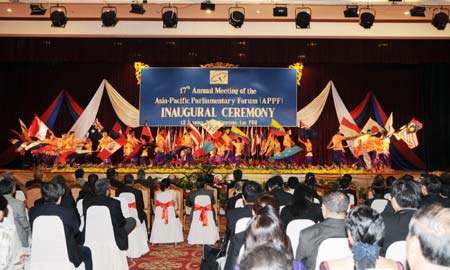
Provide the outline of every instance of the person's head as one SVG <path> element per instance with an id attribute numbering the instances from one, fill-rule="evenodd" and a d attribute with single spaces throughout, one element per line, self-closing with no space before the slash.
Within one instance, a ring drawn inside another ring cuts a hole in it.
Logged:
<path id="1" fill-rule="evenodd" d="M 299 181 L 297 177 L 293 176 L 292 176 L 288 178 L 287 185 L 290 189 L 295 189 L 299 183 Z"/>
<path id="2" fill-rule="evenodd" d="M 243 175 L 241 170 L 239 169 L 237 169 L 233 171 L 233 177 L 235 181 L 239 181 L 242 180 L 242 175 Z"/>
<path id="3" fill-rule="evenodd" d="M 101 135 L 102 133 L 102 137 L 107 137 L 108 135 L 107 131 L 105 130 L 106 131 L 102 131 Z"/>
<path id="4" fill-rule="evenodd" d="M 4 179 L 0 181 L 0 194 L 5 195 L 10 195 L 14 193 L 16 184 L 14 180 L 9 177 L 4 177 Z"/>
<path id="5" fill-rule="evenodd" d="M 302 183 L 296 187 L 296 188 L 293 195 L 292 202 L 293 209 L 295 209 L 296 214 L 298 214 L 303 210 L 307 208 L 307 200 L 312 200 L 312 191 L 310 187 Z"/>
<path id="6" fill-rule="evenodd" d="M 187 134 L 190 134 L 191 132 L 191 128 L 187 128 L 186 131 Z"/>
<path id="7" fill-rule="evenodd" d="M 43 174 L 40 170 L 36 170 L 34 173 L 34 179 L 41 180 L 42 180 L 43 176 Z"/>
<path id="8" fill-rule="evenodd" d="M 239 270 L 293 270 L 293 263 L 292 259 L 287 256 L 286 251 L 270 243 L 268 243 L 256 247 L 245 254 L 241 260 L 239 266 Z"/>
<path id="9" fill-rule="evenodd" d="M 397 180 L 392 184 L 391 191 L 391 197 L 392 197 L 391 201 L 393 208 L 397 211 L 404 208 L 418 208 L 421 198 L 421 194 L 419 186 L 415 181 L 411 180 L 406 180 L 402 178 Z"/>
<path id="10" fill-rule="evenodd" d="M 371 186 L 372 190 L 373 191 L 375 195 L 383 193 L 385 189 L 384 186 L 384 179 L 382 175 L 376 175 L 374 178 L 374 179 Z"/>
<path id="11" fill-rule="evenodd" d="M 0 223 L 2 223 L 4 218 L 8 216 L 8 207 L 7 209 L 8 201 L 2 196 L 4 195 L 0 195 Z"/>
<path id="12" fill-rule="evenodd" d="M 109 179 L 116 179 L 117 175 L 117 173 L 115 169 L 113 168 L 108 168 L 107 172 L 106 173 L 106 177 Z"/>
<path id="13" fill-rule="evenodd" d="M 245 250 L 251 250 L 256 247 L 263 244 L 271 243 L 287 253 L 291 254 L 291 250 L 289 238 L 287 236 L 285 231 L 284 226 L 278 215 L 278 210 L 269 205 L 260 210 L 252 219 L 250 224 L 245 234 Z M 292 258 L 292 255 L 289 256 Z"/>
<path id="14" fill-rule="evenodd" d="M 133 185 L 134 183 L 134 178 L 132 174 L 128 174 L 124 175 L 124 184 L 127 185 Z"/>
<path id="15" fill-rule="evenodd" d="M 441 178 L 442 186 L 441 194 L 446 197 L 449 198 L 450 198 L 450 174 L 446 173 L 444 173 L 439 177 Z"/>
<path id="16" fill-rule="evenodd" d="M 84 174 L 84 170 L 82 168 L 78 168 L 80 169 L 75 170 L 74 175 L 75 173 L 75 178 L 83 178 Z"/>
<path id="17" fill-rule="evenodd" d="M 99 179 L 95 182 L 94 189 L 94 193 L 97 195 L 103 195 L 108 196 L 109 194 L 110 184 L 109 179 Z"/>
<path id="18" fill-rule="evenodd" d="M 225 127 L 224 133 L 228 135 L 228 133 L 229 135 L 231 131 L 229 127 L 227 127 L 226 129 Z"/>
<path id="19" fill-rule="evenodd" d="M 256 199 L 257 197 L 262 191 L 260 184 L 254 181 L 246 181 L 243 186 L 243 190 L 242 192 L 245 203 L 253 203 Z"/>
<path id="20" fill-rule="evenodd" d="M 145 180 L 146 173 L 145 172 L 143 169 L 139 169 L 137 172 L 137 179 L 140 180 Z"/>
<path id="21" fill-rule="evenodd" d="M 267 181 L 266 186 L 268 191 L 271 191 L 277 188 L 282 188 L 283 186 L 283 180 L 281 176 L 280 175 L 276 175 L 272 177 Z"/>
<path id="22" fill-rule="evenodd" d="M 87 183 L 92 189 L 93 190 L 95 183 L 98 179 L 99 179 L 97 174 L 89 174 L 88 177 L 88 181 Z"/>
<path id="23" fill-rule="evenodd" d="M 422 185 L 421 189 L 422 193 L 424 196 L 429 195 L 438 195 L 440 194 L 442 185 L 440 180 L 438 176 L 430 174 L 427 174 L 422 177 L 421 185 Z"/>
<path id="24" fill-rule="evenodd" d="M 344 218 L 349 205 L 349 200 L 348 196 L 344 193 L 340 191 L 332 191 L 327 193 L 326 193 L 323 198 L 322 210 L 324 218 Z"/>
<path id="25" fill-rule="evenodd" d="M 162 180 L 160 184 L 160 187 L 161 191 L 164 191 L 170 187 L 171 183 L 169 179 L 167 178 L 166 178 Z"/>
<path id="26" fill-rule="evenodd" d="M 64 192 L 62 187 L 55 179 L 51 181 L 43 184 L 41 188 L 41 190 L 42 196 L 45 202 L 50 203 L 59 203 Z"/>
<path id="27" fill-rule="evenodd" d="M 317 187 L 317 184 L 314 173 L 308 172 L 305 176 L 305 184 L 309 186 L 313 191 L 316 191 Z"/>
<path id="28" fill-rule="evenodd" d="M 242 189 L 244 184 L 244 181 L 236 181 L 234 185 L 235 192 L 238 194 L 242 193 Z"/>
<path id="29" fill-rule="evenodd" d="M 197 179 L 196 184 L 196 188 L 199 189 L 204 188 L 207 181 L 207 177 L 206 174 L 201 174 Z"/>
<path id="30" fill-rule="evenodd" d="M 339 181 L 339 186 L 340 184 L 341 189 L 347 189 L 349 186 L 352 180 L 352 176 L 348 174 L 344 174 Z"/>
<path id="31" fill-rule="evenodd" d="M 256 214 L 258 214 L 262 208 L 263 208 L 269 205 L 273 207 L 277 212 L 278 214 L 279 206 L 279 202 L 277 198 L 273 195 L 269 193 L 261 193 L 256 199 L 253 205 L 253 212 Z"/>
<path id="32" fill-rule="evenodd" d="M 450 269 L 450 208 L 445 208 L 438 205 L 431 205 L 420 209 L 414 215 L 409 224 L 409 233 L 407 239 L 407 254 L 408 262 L 412 270 L 433 269 Z"/>
<path id="33" fill-rule="evenodd" d="M 388 176 L 386 179 L 386 186 L 387 188 L 391 188 L 392 185 L 395 180 L 396 180 L 394 176 Z"/>
<path id="34" fill-rule="evenodd" d="M 51 180 L 58 184 L 62 188 L 63 194 L 65 193 L 68 187 L 66 180 L 63 175 L 58 175 L 56 176 Z"/>

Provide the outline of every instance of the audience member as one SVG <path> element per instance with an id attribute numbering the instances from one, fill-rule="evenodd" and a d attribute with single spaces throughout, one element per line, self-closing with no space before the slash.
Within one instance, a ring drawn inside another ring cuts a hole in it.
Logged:
<path id="1" fill-rule="evenodd" d="M 68 186 L 65 178 L 61 175 L 57 175 L 51 180 L 53 181 L 60 185 L 63 191 L 62 199 L 61 202 L 61 206 L 67 207 L 69 208 L 76 209 L 76 204 L 72 194 L 71 190 Z"/>
<path id="2" fill-rule="evenodd" d="M 355 206 L 357 205 L 357 198 L 356 191 L 352 189 L 349 188 L 350 184 L 352 181 L 352 176 L 348 174 L 344 174 L 339 181 L 339 185 L 341 189 L 341 191 L 348 195 L 346 196 L 351 196 L 353 197 L 353 201 Z"/>
<path id="3" fill-rule="evenodd" d="M 95 184 L 95 182 L 99 179 L 97 174 L 89 174 L 87 183 L 84 185 L 83 186 L 80 192 L 77 200 L 79 201 L 80 200 L 90 196 L 95 196 L 94 188 Z"/>
<path id="4" fill-rule="evenodd" d="M 197 190 L 193 191 L 190 192 L 186 201 L 186 205 L 191 207 L 190 220 L 190 224 L 192 223 L 192 219 L 195 206 L 195 198 L 200 195 L 206 195 L 210 197 L 211 203 L 212 206 L 216 203 L 214 198 L 214 194 L 212 190 L 209 190 L 205 188 L 207 177 L 208 176 L 204 174 L 199 176 L 197 180 L 196 185 Z M 215 219 L 215 214 L 214 207 L 212 207 L 214 215 L 213 213 L 213 215 Z M 215 223 L 217 224 L 216 220 Z"/>
<path id="5" fill-rule="evenodd" d="M 129 207 L 134 207 L 137 211 L 140 223 L 141 223 L 145 222 L 147 225 L 147 216 L 144 210 L 144 201 L 142 191 L 133 187 L 134 181 L 133 175 L 131 174 L 126 174 L 124 177 L 124 183 L 121 187 L 117 188 L 115 195 L 117 198 L 122 193 L 130 193 L 134 195 L 135 199 L 135 205 L 129 204 Z"/>
<path id="6" fill-rule="evenodd" d="M 316 259 L 319 246 L 323 241 L 329 238 L 342 238 L 346 237 L 345 225 L 344 220 L 349 204 L 349 199 L 347 195 L 340 191 L 333 191 L 328 193 L 323 197 L 322 212 L 324 218 L 325 218 L 323 222 L 314 225 L 303 230 L 299 238 L 299 244 L 297 249 L 295 258 L 306 266 L 306 269 L 314 269 L 316 264 Z"/>
<path id="7" fill-rule="evenodd" d="M 393 176 L 390 176 L 386 177 L 386 186 L 385 184 L 386 188 L 385 193 L 390 193 L 391 191 L 391 187 L 394 182 L 397 179 Z"/>
<path id="8" fill-rule="evenodd" d="M 444 173 L 440 176 L 442 184 L 441 193 L 442 197 L 444 197 L 447 201 L 447 206 L 445 207 L 450 207 L 450 174 L 446 173 Z"/>
<path id="9" fill-rule="evenodd" d="M 241 270 L 294 270 L 293 265 L 293 260 L 287 255 L 285 251 L 279 248 L 272 244 L 265 244 L 257 247 L 253 249 L 245 255 L 242 259 L 238 269 Z M 300 268 L 294 268 L 297 269 L 302 269 Z"/>
<path id="10" fill-rule="evenodd" d="M 366 203 L 366 205 L 371 206 L 372 202 L 375 200 L 379 199 L 383 199 L 384 201 L 385 188 L 384 184 L 384 180 L 383 176 L 379 175 L 376 175 L 371 185 L 371 190 L 373 197 L 369 199 L 370 198 L 367 198 Z"/>
<path id="11" fill-rule="evenodd" d="M 42 178 L 43 180 L 43 173 L 41 171 L 37 170 L 34 173 L 34 179 L 27 181 L 25 185 L 26 188 L 29 188 L 34 185 L 39 185 L 40 187 L 43 183 Z"/>
<path id="12" fill-rule="evenodd" d="M 74 173 L 75 177 L 75 183 L 80 185 L 83 186 L 86 182 L 87 181 L 83 178 L 84 174 L 84 170 L 81 168 L 77 168 L 79 169 L 76 169 Z"/>
<path id="13" fill-rule="evenodd" d="M 442 184 L 439 177 L 435 175 L 429 174 L 427 174 L 422 177 L 421 184 L 422 199 L 420 203 L 420 207 L 423 207 L 432 204 L 438 204 L 444 206 L 448 205 L 447 204 L 447 200 L 441 196 L 441 190 Z"/>
<path id="14" fill-rule="evenodd" d="M 292 176 L 288 178 L 287 185 L 287 192 L 291 194 L 294 194 L 295 189 L 299 183 L 299 181 L 297 177 L 293 176 Z"/>
<path id="15" fill-rule="evenodd" d="M 25 207 L 23 202 L 14 198 L 14 196 L 16 189 L 16 184 L 14 180 L 9 177 L 5 177 L 0 183 L 0 192 L 8 202 L 8 205 L 12 208 L 12 213 L 9 213 L 14 216 L 14 221 L 18 236 L 21 242 L 23 248 L 29 247 L 29 238 L 31 235 L 31 231 L 29 222 L 27 216 Z"/>
<path id="16" fill-rule="evenodd" d="M 373 209 L 368 206 L 362 205 L 351 210 L 345 220 L 345 227 L 347 231 L 349 241 L 353 255 L 339 259 L 322 262 L 320 266 L 320 270 L 343 269 L 353 269 L 358 270 L 375 269 L 396 269 L 400 270 L 404 269 L 403 265 L 399 262 L 394 261 L 380 256 L 380 245 L 383 240 L 383 235 L 385 226 L 382 217 Z"/>
<path id="17" fill-rule="evenodd" d="M 106 178 L 108 179 L 111 186 L 117 188 L 121 187 L 124 184 L 118 180 L 118 174 L 114 168 L 108 168 L 106 174 Z"/>
<path id="18" fill-rule="evenodd" d="M 174 206 L 175 212 L 178 208 L 178 193 L 175 191 L 170 189 L 171 185 L 172 185 L 170 180 L 167 178 L 166 178 L 162 180 L 160 184 L 160 191 L 155 193 L 155 198 L 157 197 L 158 193 L 167 192 L 165 193 L 170 193 L 172 198 L 174 202 Z"/>
<path id="19" fill-rule="evenodd" d="M 141 185 L 149 190 L 149 195 L 151 200 L 153 200 L 154 196 L 154 186 L 152 182 L 151 180 L 150 182 L 151 176 L 149 176 L 146 180 L 146 174 L 144 170 L 143 169 L 139 169 L 137 172 L 137 178 L 135 181 L 136 184 L 140 184 Z"/>
<path id="20" fill-rule="evenodd" d="M 407 239 L 407 259 L 411 270 L 450 270 L 450 209 L 437 205 L 429 205 L 418 210 L 413 217 L 409 225 L 409 233 Z"/>
<path id="21" fill-rule="evenodd" d="M 405 240 L 408 233 L 408 225 L 411 219 L 419 205 L 420 199 L 420 189 L 418 184 L 414 181 L 401 178 L 394 182 L 391 188 L 391 192 L 392 198 L 390 202 L 394 211 L 393 212 L 387 211 L 383 212 L 382 215 L 385 225 L 385 235 L 380 254 L 384 256 L 388 247 L 393 243 L 397 241 L 401 241 Z"/>
<path id="22" fill-rule="evenodd" d="M 299 184 L 295 190 L 293 198 L 292 204 L 287 206 L 283 208 L 280 215 L 284 225 L 287 226 L 291 220 L 298 219 L 310 219 L 316 223 L 323 220 L 321 208 L 318 204 L 312 202 L 313 198 L 310 196 L 314 193 L 310 188 L 304 184 Z"/>
<path id="23" fill-rule="evenodd" d="M 227 207 L 226 211 L 228 211 L 235 208 L 236 201 L 240 199 L 242 199 L 242 189 L 244 182 L 242 181 L 235 181 L 234 188 L 235 192 L 233 196 L 227 200 Z"/>
<path id="24" fill-rule="evenodd" d="M 278 216 L 279 210 L 279 202 L 277 198 L 273 195 L 269 193 L 264 192 L 264 193 L 259 194 L 253 204 L 252 210 L 253 214 L 254 215 L 259 213 L 261 209 L 269 205 L 275 209 Z"/>
<path id="25" fill-rule="evenodd" d="M 281 176 L 277 175 L 272 177 L 268 180 L 266 184 L 267 190 L 268 191 L 272 194 L 278 199 L 280 206 L 283 206 L 291 204 L 292 200 L 292 194 L 288 193 L 283 190 L 283 180 Z"/>
<path id="26" fill-rule="evenodd" d="M 29 215 L 31 224 L 33 227 L 33 221 L 40 216 L 58 216 L 61 220 L 63 224 L 69 260 L 77 267 L 83 262 L 84 262 L 86 270 L 92 270 L 92 258 L 90 249 L 77 243 L 76 239 L 78 238 L 79 232 L 79 222 L 75 212 L 68 208 L 61 206 L 62 198 L 64 192 L 61 186 L 54 180 L 50 182 L 42 184 L 41 192 L 43 197 L 44 203 L 37 205 L 30 209 Z"/>
<path id="27" fill-rule="evenodd" d="M 320 196 L 317 192 L 317 182 L 314 173 L 309 172 L 305 174 L 305 179 L 304 183 L 311 188 L 312 191 L 314 192 L 312 201 L 314 202 L 314 199 L 317 199 L 322 205 L 322 196 Z"/>
<path id="28" fill-rule="evenodd" d="M 17 235 L 13 223 L 7 220 L 8 214 L 8 201 L 1 194 L 0 196 L 0 254 L 0 269 L 5 270 L 13 270 L 18 269 L 21 259 L 20 260 L 21 254 L 21 247 L 19 239 L 17 239 Z"/>

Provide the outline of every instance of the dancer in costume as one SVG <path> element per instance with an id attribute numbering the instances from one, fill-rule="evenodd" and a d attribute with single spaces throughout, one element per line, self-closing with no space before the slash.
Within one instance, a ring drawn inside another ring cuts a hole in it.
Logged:
<path id="1" fill-rule="evenodd" d="M 225 162 L 225 164 L 233 164 L 234 162 L 234 158 L 232 141 L 233 141 L 229 134 L 230 134 L 231 131 L 229 127 L 227 127 L 224 132 L 222 136 L 222 138 L 225 143 L 224 142 L 224 147 L 223 162 Z"/>
<path id="2" fill-rule="evenodd" d="M 156 165 L 162 165 L 166 163 L 167 162 L 167 158 L 166 158 L 164 146 L 165 144 L 165 136 L 164 138 L 165 131 L 164 129 L 160 129 L 156 137 L 155 141 L 156 145 L 155 150 L 155 157 L 153 161 L 153 164 Z"/>
<path id="3" fill-rule="evenodd" d="M 284 136 L 283 140 L 283 144 L 284 150 L 282 151 L 285 151 L 295 146 L 295 142 L 291 139 L 292 132 L 291 128 L 290 130 L 289 128 Z M 285 158 L 286 164 L 291 165 L 292 165 L 293 161 L 294 161 L 294 157 L 292 156 L 288 156 L 290 157 Z"/>
<path id="4" fill-rule="evenodd" d="M 377 149 L 377 145 L 379 142 L 379 138 L 381 135 L 381 133 L 377 133 L 374 135 L 370 135 L 367 139 L 363 144 L 363 148 L 365 149 L 369 156 L 371 161 L 371 169 L 376 171 L 378 166 Z"/>
<path id="5" fill-rule="evenodd" d="M 106 131 L 103 131 L 102 133 L 102 137 L 99 141 L 98 147 L 97 147 L 96 151 L 99 152 L 103 151 L 107 146 L 109 144 L 114 141 L 108 134 Z M 111 165 L 111 159 L 108 157 L 104 162 L 104 164 L 108 166 Z"/>
<path id="6" fill-rule="evenodd" d="M 241 158 L 244 148 L 244 144 L 241 137 L 236 138 L 238 139 L 232 141 L 232 143 L 234 147 L 235 150 L 234 155 L 234 160 L 236 165 L 240 165 L 241 163 Z"/>
<path id="7" fill-rule="evenodd" d="M 225 152 L 225 144 L 215 143 L 217 149 L 216 151 L 215 160 L 215 164 L 220 165 L 224 164 L 223 163 L 223 159 Z"/>
<path id="8" fill-rule="evenodd" d="M 347 165 L 347 161 L 345 156 L 345 152 L 343 144 L 344 139 L 345 140 L 351 139 L 354 137 L 345 137 L 339 130 L 332 138 L 327 146 L 327 149 L 329 149 L 333 150 L 333 159 L 334 163 L 338 166 Z"/>
<path id="9" fill-rule="evenodd" d="M 78 147 L 82 145 L 83 141 L 75 137 L 75 133 L 74 131 L 70 131 L 69 134 L 64 141 L 63 149 L 62 149 L 61 153 L 73 151 L 76 151 Z M 67 158 L 66 163 L 71 165 L 75 160 L 76 156 L 74 156 L 70 158 Z"/>
<path id="10" fill-rule="evenodd" d="M 381 136 L 379 140 L 378 146 L 377 149 L 378 156 L 380 169 L 386 171 L 390 171 L 391 167 L 390 150 L 390 136 Z"/>
<path id="11" fill-rule="evenodd" d="M 85 163 L 88 164 L 92 163 L 92 149 L 93 145 L 92 140 L 88 137 L 87 137 L 84 144 L 84 149 L 85 149 L 87 153 L 85 154 L 84 159 Z"/>
<path id="12" fill-rule="evenodd" d="M 141 143 L 143 142 L 135 137 L 135 133 L 136 132 L 132 131 L 127 135 L 127 142 L 124 146 L 123 156 L 125 158 L 133 153 L 136 149 Z M 137 165 L 138 160 L 136 155 L 133 155 L 129 160 L 129 164 L 133 165 Z"/>
<path id="13" fill-rule="evenodd" d="M 181 164 L 183 165 L 187 164 L 186 163 L 190 165 L 194 165 L 195 162 L 193 157 L 192 154 L 192 150 L 194 146 L 191 136 L 191 129 L 189 128 L 187 128 L 185 133 L 182 138 L 182 145 L 185 149 L 181 151 Z"/>
<path id="14" fill-rule="evenodd" d="M 312 167 L 313 160 L 312 145 L 311 141 L 308 137 L 306 140 L 307 141 L 302 140 L 300 136 L 297 140 L 305 146 L 306 153 L 305 158 L 305 166 L 309 168 L 310 167 Z"/>

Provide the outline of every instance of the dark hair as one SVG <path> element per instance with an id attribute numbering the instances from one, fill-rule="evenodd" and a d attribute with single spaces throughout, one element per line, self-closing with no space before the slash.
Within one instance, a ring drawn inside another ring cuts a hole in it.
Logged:
<path id="1" fill-rule="evenodd" d="M 312 199 L 311 195 L 312 191 L 310 187 L 302 183 L 296 187 L 296 188 L 293 195 L 292 202 L 291 206 L 288 207 L 290 211 L 293 216 L 300 216 L 302 212 L 306 210 L 308 206 L 307 201 L 308 196 L 311 200 Z M 309 190 L 310 192 L 307 191 Z"/>
<path id="2" fill-rule="evenodd" d="M 171 184 L 170 180 L 167 178 L 166 178 L 162 180 L 160 184 L 160 187 L 161 191 L 165 191 Z"/>
<path id="3" fill-rule="evenodd" d="M 346 212 L 348 208 L 349 202 L 349 197 L 344 193 L 340 191 L 330 191 L 325 194 L 323 198 L 323 204 L 325 205 L 326 209 L 332 212 L 341 214 Z"/>
<path id="4" fill-rule="evenodd" d="M 88 177 L 88 184 L 92 186 L 93 188 L 95 183 L 99 178 L 97 174 L 89 174 Z"/>
<path id="5" fill-rule="evenodd" d="M 372 189 L 375 194 L 380 194 L 384 193 L 385 188 L 384 187 L 384 180 L 383 176 L 378 174 L 378 175 L 375 176 L 371 186 Z"/>
<path id="6" fill-rule="evenodd" d="M 409 237 L 417 237 L 421 247 L 423 256 L 432 264 L 443 266 L 450 266 L 450 209 L 437 205 L 430 205 L 417 210 L 410 223 L 409 224 Z"/>
<path id="7" fill-rule="evenodd" d="M 7 176 L 2 180 L 0 182 L 0 194 L 7 195 L 5 194 L 10 194 L 13 192 L 15 185 L 15 181 L 9 177 Z"/>
<path id="8" fill-rule="evenodd" d="M 84 174 L 84 170 L 82 168 L 78 168 L 74 173 L 76 178 L 82 178 Z"/>
<path id="9" fill-rule="evenodd" d="M 61 186 L 61 187 L 64 191 L 65 193 L 65 189 L 66 191 L 68 186 L 66 180 L 63 175 L 58 175 L 54 177 L 53 178 L 51 181 L 56 183 Z"/>
<path id="10" fill-rule="evenodd" d="M 421 182 L 424 187 L 425 185 L 426 191 L 427 189 L 428 194 L 432 194 L 436 195 L 440 194 L 442 185 L 439 177 L 435 175 L 427 174 L 428 175 L 424 175 Z"/>
<path id="11" fill-rule="evenodd" d="M 243 175 L 241 170 L 239 169 L 237 169 L 233 171 L 233 177 L 235 181 L 243 180 L 242 179 L 242 175 Z"/>
<path id="12" fill-rule="evenodd" d="M 0 194 L 0 211 L 3 211 L 4 213 L 4 217 L 7 217 L 8 215 L 8 207 L 7 209 L 8 201 L 3 197 L 4 196 Z M 0 220 L 1 223 L 4 220 Z"/>
<path id="13" fill-rule="evenodd" d="M 206 184 L 206 180 L 207 176 L 205 174 L 201 174 L 197 179 L 196 184 L 196 188 L 199 189 L 204 188 L 205 184 Z"/>
<path id="14" fill-rule="evenodd" d="M 299 183 L 299 181 L 297 177 L 293 176 L 292 176 L 288 178 L 287 184 L 290 189 L 295 189 Z"/>
<path id="15" fill-rule="evenodd" d="M 254 202 L 253 209 L 254 213 L 257 214 L 259 213 L 261 209 L 269 205 L 273 207 L 277 212 L 278 214 L 279 208 L 279 202 L 277 198 L 273 195 L 269 193 L 261 193 L 256 199 Z"/>
<path id="16" fill-rule="evenodd" d="M 391 189 L 391 194 L 392 198 L 394 198 L 398 205 L 402 208 L 418 208 L 420 202 L 421 196 L 421 192 L 419 187 L 417 183 L 412 180 L 406 180 L 402 178 L 393 182 Z"/>
<path id="17" fill-rule="evenodd" d="M 344 174 L 339 181 L 339 185 L 341 188 L 342 189 L 347 189 L 349 186 L 352 180 L 352 176 L 349 174 Z"/>
<path id="18" fill-rule="evenodd" d="M 268 243 L 256 247 L 248 252 L 242 259 L 239 265 L 239 270 L 252 270 L 261 269 L 262 266 L 266 269 L 277 270 L 293 270 L 293 261 L 287 256 L 285 251 L 274 245 L 270 243 Z"/>
<path id="19" fill-rule="evenodd" d="M 395 180 L 396 180 L 394 176 L 388 176 L 386 179 L 386 187 L 390 188 Z"/>
<path id="20" fill-rule="evenodd" d="M 242 193 L 244 198 L 247 203 L 253 202 L 255 201 L 257 197 L 262 191 L 260 184 L 254 181 L 246 181 L 243 186 L 243 191 Z"/>
<path id="21" fill-rule="evenodd" d="M 237 191 L 242 191 L 242 186 L 243 188 L 244 181 L 236 181 L 234 185 L 234 189 Z"/>
<path id="22" fill-rule="evenodd" d="M 145 180 L 145 171 L 143 169 L 139 169 L 137 172 L 137 179 L 140 180 Z"/>
<path id="23" fill-rule="evenodd" d="M 107 172 L 106 173 L 106 177 L 109 179 L 114 179 L 116 175 L 117 174 L 115 169 L 113 168 L 108 168 Z"/>
<path id="24" fill-rule="evenodd" d="M 305 184 L 309 186 L 313 191 L 316 191 L 317 189 L 317 184 L 314 173 L 308 172 L 305 176 Z"/>
<path id="25" fill-rule="evenodd" d="M 271 243 L 276 246 L 285 251 L 289 257 L 289 259 L 292 259 L 292 252 L 289 239 L 286 234 L 283 223 L 278 216 L 278 210 L 269 205 L 259 210 L 259 213 L 254 216 L 245 234 L 245 249 L 249 251 L 258 246 L 267 243 Z"/>
<path id="26" fill-rule="evenodd" d="M 442 186 L 441 191 L 442 195 L 448 198 L 450 197 L 450 174 L 446 173 L 442 173 L 440 177 L 441 178 Z"/>
<path id="27" fill-rule="evenodd" d="M 128 185 L 132 185 L 134 182 L 134 178 L 132 174 L 128 174 L 124 175 L 124 184 Z"/>
<path id="28" fill-rule="evenodd" d="M 98 179 L 95 183 L 94 187 L 94 191 L 96 195 L 106 195 L 107 191 L 110 187 L 110 184 L 109 179 Z"/>
<path id="29" fill-rule="evenodd" d="M 53 203 L 57 202 L 59 198 L 63 195 L 63 190 L 62 186 L 55 180 L 50 181 L 52 182 L 43 183 L 42 187 L 41 185 L 41 190 L 42 196 L 45 202 Z"/>
<path id="30" fill-rule="evenodd" d="M 282 188 L 283 186 L 283 180 L 281 176 L 279 175 L 277 175 L 270 178 L 269 179 L 266 184 L 266 186 L 268 190 L 269 191 L 275 188 Z"/>

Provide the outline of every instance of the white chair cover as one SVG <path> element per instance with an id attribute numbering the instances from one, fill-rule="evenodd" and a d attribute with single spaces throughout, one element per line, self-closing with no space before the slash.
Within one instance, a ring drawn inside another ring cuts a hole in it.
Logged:
<path id="1" fill-rule="evenodd" d="M 245 217 L 247 218 L 242 218 L 237 221 L 235 227 L 235 234 L 245 231 L 248 227 L 251 219 L 250 217 Z"/>
<path id="2" fill-rule="evenodd" d="M 330 238 L 323 241 L 319 246 L 317 255 L 316 262 L 315 270 L 320 270 L 320 266 L 321 262 L 326 261 L 343 258 L 352 255 L 351 249 L 350 249 L 347 238 Z"/>
<path id="3" fill-rule="evenodd" d="M 124 217 L 126 218 L 131 217 L 130 211 L 128 206 L 128 202 L 125 198 L 121 197 L 112 197 L 115 199 L 119 201 L 120 201 L 121 210 Z"/>
<path id="4" fill-rule="evenodd" d="M 18 235 L 17 230 L 14 219 L 14 215 L 12 207 L 9 205 L 7 205 L 8 211 L 8 216 L 3 219 L 3 226 L 7 227 L 11 230 L 9 236 L 10 234 L 10 245 L 11 243 L 10 250 L 12 255 L 13 253 L 12 260 L 10 261 L 19 262 L 20 262 L 20 257 L 24 254 L 29 254 L 29 250 L 22 248 L 22 244 Z"/>
<path id="5" fill-rule="evenodd" d="M 84 269 L 84 262 L 77 269 L 69 259 L 63 224 L 61 220 L 58 216 L 40 216 L 35 219 L 33 224 L 32 241 L 31 253 L 29 266 L 31 270 L 55 270 L 53 269 L 63 270 Z"/>
<path id="6" fill-rule="evenodd" d="M 390 200 L 392 199 L 392 197 L 390 193 L 386 193 L 384 196 L 385 199 Z"/>
<path id="7" fill-rule="evenodd" d="M 290 221 L 287 226 L 286 233 L 290 240 L 293 253 L 296 254 L 297 249 L 299 241 L 300 234 L 302 230 L 315 224 L 312 220 L 306 219 L 295 219 L 291 221 Z"/>
<path id="8" fill-rule="evenodd" d="M 207 226 L 203 226 L 202 222 L 200 219 L 201 210 L 194 210 L 192 218 L 191 226 L 189 231 L 188 238 L 188 244 L 214 244 L 219 238 L 219 234 L 218 229 L 214 221 L 213 211 L 211 210 L 206 212 L 208 223 L 207 221 Z M 194 205 L 206 206 L 211 205 L 211 201 L 209 196 L 205 195 L 199 195 L 195 197 Z"/>
<path id="9" fill-rule="evenodd" d="M 119 200 L 121 200 L 121 207 L 123 203 L 121 199 L 125 199 L 125 203 L 126 203 L 129 211 L 129 215 L 136 220 L 136 226 L 133 230 L 128 236 L 129 246 L 127 252 L 127 256 L 130 258 L 138 258 L 145 254 L 149 251 L 147 240 L 147 232 L 145 226 L 145 222 L 141 223 L 138 217 L 138 213 L 136 207 L 129 207 L 129 204 L 136 204 L 135 198 L 134 194 L 126 192 L 128 193 L 121 193 L 119 196 Z"/>
<path id="10" fill-rule="evenodd" d="M 244 206 L 243 199 L 241 198 L 237 200 L 236 200 L 235 204 L 235 208 L 243 208 Z"/>
<path id="11" fill-rule="evenodd" d="M 24 192 L 20 190 L 16 190 L 15 197 L 16 199 L 21 201 L 25 201 L 26 199 Z"/>
<path id="12" fill-rule="evenodd" d="M 280 215 L 283 209 L 286 205 L 283 205 L 279 207 L 279 213 Z"/>
<path id="13" fill-rule="evenodd" d="M 376 200 L 372 201 L 371 208 L 375 210 L 379 213 L 382 213 L 388 202 L 388 200 L 384 199 L 374 199 Z"/>
<path id="14" fill-rule="evenodd" d="M 80 199 L 76 204 L 77 211 L 80 217 L 80 225 L 79 230 L 82 231 L 84 227 L 84 223 L 83 206 L 83 199 Z"/>
<path id="15" fill-rule="evenodd" d="M 407 253 L 406 241 L 396 241 L 389 246 L 386 252 L 386 256 L 384 256 L 388 259 L 391 259 L 395 261 L 401 262 L 406 267 Z"/>
<path id="16" fill-rule="evenodd" d="M 162 217 L 163 215 L 163 207 L 159 206 L 156 206 L 154 220 L 151 233 L 150 242 L 153 243 L 176 243 L 184 241 L 182 226 L 179 218 L 176 217 L 175 208 L 172 206 L 167 207 L 168 221 L 167 225 Z M 169 192 L 161 192 L 156 194 L 155 201 L 158 201 L 162 203 L 167 203 L 173 200 L 173 195 Z"/>
<path id="17" fill-rule="evenodd" d="M 87 209 L 85 236 L 85 245 L 90 247 L 92 254 L 93 270 L 120 270 L 129 269 L 127 261 L 126 252 L 121 250 L 117 247 L 113 230 L 111 218 L 109 210 L 106 206 L 92 206 Z"/>
<path id="18" fill-rule="evenodd" d="M 314 198 L 313 201 L 315 203 L 320 205 L 320 200 L 318 198 Z"/>

